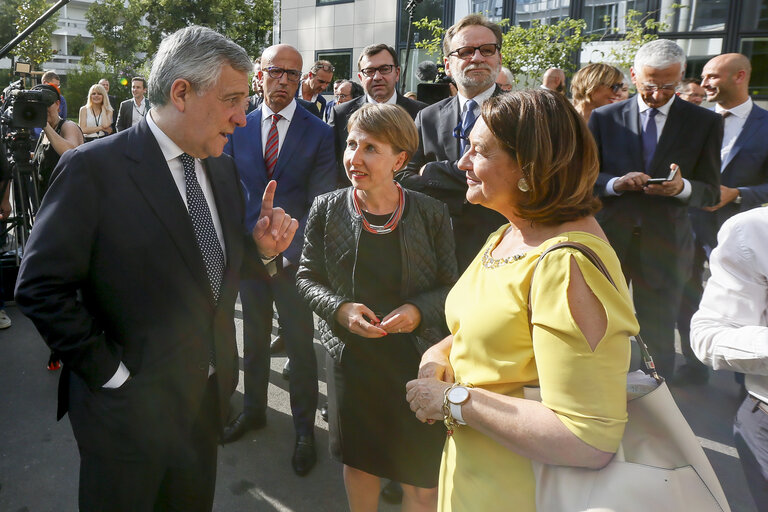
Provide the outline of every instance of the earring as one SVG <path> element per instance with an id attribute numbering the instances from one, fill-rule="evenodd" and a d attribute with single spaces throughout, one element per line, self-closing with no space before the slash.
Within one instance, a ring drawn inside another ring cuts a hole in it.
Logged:
<path id="1" fill-rule="evenodd" d="M 526 193 L 526 192 L 530 191 L 530 187 L 528 183 L 525 178 L 520 178 L 517 184 L 518 189 L 522 192 Z"/>

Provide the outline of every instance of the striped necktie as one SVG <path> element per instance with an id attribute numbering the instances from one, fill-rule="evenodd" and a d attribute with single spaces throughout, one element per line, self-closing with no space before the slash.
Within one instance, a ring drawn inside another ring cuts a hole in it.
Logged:
<path id="1" fill-rule="evenodd" d="M 264 159 L 266 166 L 268 179 L 271 179 L 278 159 L 279 147 L 279 135 L 277 125 L 282 116 L 278 114 L 272 114 L 272 123 L 268 135 L 264 153 Z"/>

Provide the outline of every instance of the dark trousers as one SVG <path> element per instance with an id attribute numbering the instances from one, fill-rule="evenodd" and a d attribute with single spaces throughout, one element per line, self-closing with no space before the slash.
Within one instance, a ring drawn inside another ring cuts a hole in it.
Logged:
<path id="1" fill-rule="evenodd" d="M 759 512 L 768 512 L 768 404 L 763 403 L 761 408 L 756 400 L 749 394 L 745 399 L 737 412 L 734 424 L 734 440 L 748 484 L 751 493 Z"/>
<path id="2" fill-rule="evenodd" d="M 627 281 L 631 283 L 636 315 L 640 325 L 640 334 L 647 345 L 650 353 L 654 360 L 658 373 L 665 378 L 671 377 L 674 371 L 675 361 L 674 335 L 676 319 L 682 291 L 682 285 L 679 279 L 673 277 L 665 282 L 652 284 L 644 276 L 642 270 L 642 258 L 648 256 L 641 254 L 639 235 L 634 235 L 629 248 L 627 261 L 623 262 L 623 269 Z"/>
<path id="3" fill-rule="evenodd" d="M 244 413 L 256 416 L 264 415 L 267 407 L 267 393 L 270 371 L 270 345 L 273 313 L 272 308 L 273 300 L 279 313 L 282 335 L 291 365 L 289 384 L 290 400 L 295 429 L 298 435 L 312 435 L 318 399 L 317 366 L 313 343 L 314 325 L 311 311 L 298 294 L 296 286 L 296 270 L 294 266 L 281 269 L 274 277 L 240 281 L 240 294 L 243 311 L 244 347 L 244 382 L 245 386 Z"/>
<path id="4" fill-rule="evenodd" d="M 683 286 L 679 310 L 677 317 L 677 328 L 680 335 L 681 348 L 687 364 L 700 368 L 703 372 L 708 367 L 699 361 L 692 349 L 690 343 L 690 325 L 692 316 L 698 309 L 703 293 L 703 281 L 704 265 L 707 260 L 706 253 L 703 247 L 697 244 L 694 250 L 693 265 L 690 278 L 685 282 Z"/>
<path id="5" fill-rule="evenodd" d="M 181 464 L 177 461 L 159 460 L 118 460 L 110 457 L 110 453 L 92 453 L 81 450 L 80 484 L 79 489 L 79 511 L 84 512 L 207 512 L 212 511 L 216 478 L 217 445 L 219 437 L 219 418 L 216 380 L 213 376 L 209 382 L 200 412 L 187 441 L 190 451 L 195 454 L 194 460 Z"/>

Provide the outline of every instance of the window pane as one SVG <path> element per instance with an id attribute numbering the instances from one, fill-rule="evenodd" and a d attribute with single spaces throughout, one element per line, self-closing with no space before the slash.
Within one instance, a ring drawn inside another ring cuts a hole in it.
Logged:
<path id="1" fill-rule="evenodd" d="M 612 33 L 616 30 L 620 33 L 626 32 L 626 15 L 628 10 L 633 10 L 644 12 L 648 11 L 648 0 L 586 0 L 584 6 L 583 17 L 587 23 L 587 32 L 599 34 Z"/>
<path id="2" fill-rule="evenodd" d="M 750 59 L 752 66 L 752 71 L 749 91 L 751 95 L 768 95 L 768 38 L 745 38 L 741 40 L 740 51 Z"/>
<path id="3" fill-rule="evenodd" d="M 672 32 L 711 31 L 720 31 L 725 30 L 729 7 L 729 0 L 661 0 L 661 20 L 669 25 L 668 31 Z M 681 8 L 673 8 L 672 5 L 681 5 Z"/>
<path id="4" fill-rule="evenodd" d="M 416 6 L 413 19 L 417 21 L 426 17 L 431 20 L 435 19 L 444 20 L 444 4 L 443 0 L 425 0 Z M 398 35 L 401 47 L 405 47 L 407 35 L 409 17 L 405 7 L 408 3 L 407 0 L 400 0 L 401 10 L 399 30 Z M 431 38 L 431 34 L 426 31 L 421 32 L 414 27 L 411 27 L 412 33 L 412 45 L 422 39 L 427 39 Z"/>
<path id="5" fill-rule="evenodd" d="M 472 13 L 482 13 L 492 21 L 497 22 L 503 18 L 503 8 L 504 0 L 457 0 L 455 4 L 454 15 L 454 23 L 466 15 Z"/>
<path id="6" fill-rule="evenodd" d="M 744 0 L 743 2 L 741 18 L 741 29 L 745 31 L 749 30 L 768 29 L 768 0 Z"/>
<path id="7" fill-rule="evenodd" d="M 570 0 L 517 0 L 515 4 L 515 24 L 525 28 L 530 26 L 533 20 L 539 20 L 543 23 L 548 24 L 556 23 L 562 19 L 569 16 Z"/>
<path id="8" fill-rule="evenodd" d="M 326 50 L 317 52 L 317 60 L 326 60 L 332 63 L 335 69 L 332 82 L 321 94 L 328 95 L 333 95 L 333 81 L 340 79 L 350 79 L 352 76 L 352 66 L 351 62 L 352 58 L 352 50 Z"/>
<path id="9" fill-rule="evenodd" d="M 700 78 L 702 69 L 706 63 L 714 56 L 722 53 L 723 38 L 711 38 L 709 39 L 678 39 L 674 41 L 683 48 L 687 57 L 687 63 L 685 77 Z"/>

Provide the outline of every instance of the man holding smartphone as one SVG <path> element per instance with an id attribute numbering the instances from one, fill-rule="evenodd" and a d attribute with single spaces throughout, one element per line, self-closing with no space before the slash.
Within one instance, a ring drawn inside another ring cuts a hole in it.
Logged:
<path id="1" fill-rule="evenodd" d="M 719 201 L 720 149 L 722 138 L 722 119 L 715 113 L 676 98 L 675 90 L 684 74 L 686 59 L 683 49 L 670 40 L 656 40 L 642 46 L 636 55 L 631 77 L 639 92 L 634 98 L 595 109 L 588 123 L 597 143 L 601 167 L 595 190 L 605 206 L 597 217 L 621 261 L 625 275 L 633 286 L 633 296 L 642 335 L 652 352 L 659 372 L 666 377 L 672 377 L 675 362 L 674 331 L 683 283 L 691 271 L 693 241 L 687 206 L 705 207 L 715 205 Z M 685 129 L 696 125 L 696 130 Z"/>

